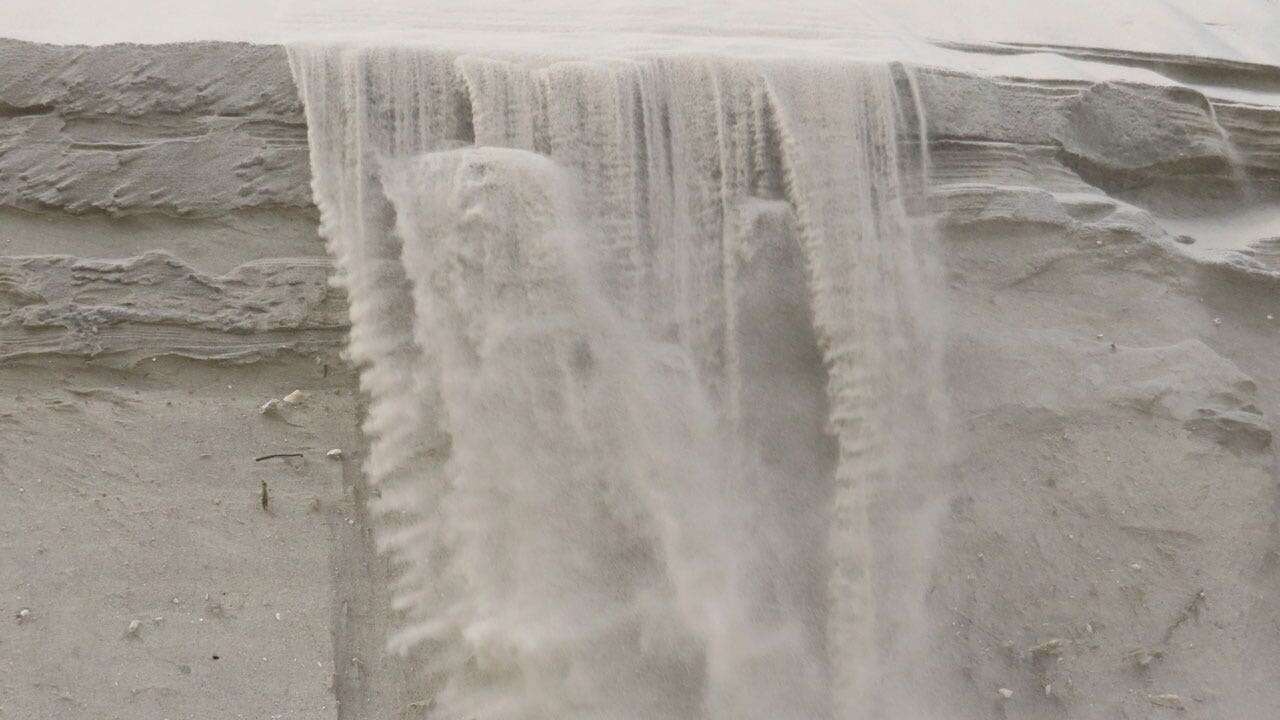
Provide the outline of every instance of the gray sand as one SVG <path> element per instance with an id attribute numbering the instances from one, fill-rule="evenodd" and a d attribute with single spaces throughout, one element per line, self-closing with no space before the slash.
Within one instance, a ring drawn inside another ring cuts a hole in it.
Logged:
<path id="1" fill-rule="evenodd" d="M 357 426 L 363 411 L 355 376 L 341 358 L 346 301 L 325 282 L 329 270 L 310 197 L 305 125 L 282 49 L 238 44 L 64 48 L 0 40 L 0 507 L 0 718 L 421 718 L 431 704 L 413 664 L 381 651 L 390 622 L 385 562 L 375 559 Z M 951 312 L 946 365 L 958 444 L 927 602 L 938 640 L 932 650 L 954 718 L 1263 718 L 1280 716 L 1280 475 L 1273 435 L 1280 408 L 1280 103 L 1280 68 L 1133 55 L 1115 60 L 1195 83 L 1197 89 L 920 73 L 933 159 L 930 205 L 941 228 Z M 267 416 L 258 407 L 297 388 L 309 397 Z M 302 453 L 302 458 L 253 459 L 270 453 Z M 1244 88 L 1255 101 L 1229 100 Z"/>

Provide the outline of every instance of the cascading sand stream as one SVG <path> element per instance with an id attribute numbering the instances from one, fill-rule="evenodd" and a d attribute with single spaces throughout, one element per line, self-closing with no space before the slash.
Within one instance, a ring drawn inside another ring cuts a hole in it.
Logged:
<path id="1" fill-rule="evenodd" d="M 400 569 L 395 599 L 404 619 L 393 645 L 423 648 L 437 718 L 713 718 L 727 720 L 928 717 L 924 651 L 928 505 L 945 449 L 936 273 L 930 267 L 927 227 L 908 210 L 921 191 L 919 166 L 898 151 L 919 108 L 898 100 L 910 83 L 890 66 L 831 59 L 780 60 L 672 55 L 592 59 L 532 53 L 490 57 L 441 49 L 296 46 L 289 55 L 308 114 L 316 201 L 352 309 L 351 357 L 360 365 L 369 406 L 370 480 L 379 486 L 380 542 Z"/>

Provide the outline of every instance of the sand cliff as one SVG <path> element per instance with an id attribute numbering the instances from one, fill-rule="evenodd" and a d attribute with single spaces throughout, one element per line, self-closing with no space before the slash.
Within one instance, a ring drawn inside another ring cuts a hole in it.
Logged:
<path id="1" fill-rule="evenodd" d="M 361 406 L 352 375 L 339 356 L 345 330 L 344 298 L 333 289 L 310 195 L 305 122 L 282 49 L 239 44 L 60 47 L 0 41 L 0 465 L 1 535 L 12 559 L 0 568 L 0 608 L 11 631 L 0 635 L 0 717 L 421 717 L 429 704 L 420 687 L 400 680 L 413 669 L 379 649 L 387 618 L 384 572 L 371 551 L 356 425 Z M 925 67 L 918 76 L 931 153 L 931 208 L 944 236 L 952 315 L 947 360 L 959 441 L 929 604 L 950 625 L 933 649 L 953 671 L 945 680 L 958 718 L 1267 717 L 1280 712 L 1280 506 L 1274 433 L 1280 389 L 1280 68 L 1166 56 L 1063 50 L 1086 67 L 1140 69 L 1156 82 L 972 74 Z M 263 415 L 258 406 L 299 388 L 306 401 Z"/>

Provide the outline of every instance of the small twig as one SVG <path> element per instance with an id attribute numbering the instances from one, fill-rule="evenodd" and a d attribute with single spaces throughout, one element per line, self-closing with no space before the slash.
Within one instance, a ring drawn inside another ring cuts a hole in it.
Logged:
<path id="1" fill-rule="evenodd" d="M 298 457 L 299 458 L 304 457 L 303 453 L 273 453 L 254 458 L 255 462 L 276 458 Z"/>
<path id="2" fill-rule="evenodd" d="M 1204 590 L 1200 589 L 1191 598 L 1166 630 L 1163 639 L 1164 644 L 1170 643 L 1176 630 L 1190 620 L 1199 620 L 1201 610 L 1206 602 L 1206 596 Z"/>
<path id="3" fill-rule="evenodd" d="M 267 484 L 265 480 L 261 480 L 261 506 L 264 511 L 269 511 L 269 497 Z"/>

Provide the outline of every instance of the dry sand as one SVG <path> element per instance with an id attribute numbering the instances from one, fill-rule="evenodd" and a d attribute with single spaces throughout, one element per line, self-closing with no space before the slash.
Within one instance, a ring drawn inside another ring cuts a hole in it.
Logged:
<path id="1" fill-rule="evenodd" d="M 380 651 L 388 621 L 384 566 L 372 553 L 358 433 L 360 402 L 352 372 L 340 360 L 344 301 L 324 285 L 325 264 L 307 188 L 307 156 L 300 109 L 281 49 L 226 44 L 88 49 L 3 42 L 0 53 L 0 507 L 0 718 L 420 718 L 430 705 L 410 666 Z M 1173 717 L 1242 720 L 1280 716 L 1280 480 L 1273 434 L 1280 411 L 1280 103 L 1226 101 L 1243 87 L 1261 99 L 1280 88 L 1280 70 L 1134 57 L 1120 59 L 1202 87 L 1202 91 L 922 73 L 934 165 L 932 199 L 943 232 L 952 312 L 948 365 L 959 443 L 929 602 L 942 681 L 956 720 Z M 272 417 L 258 407 L 297 388 L 310 397 Z M 253 459 L 269 453 L 302 453 L 303 458 Z"/>

